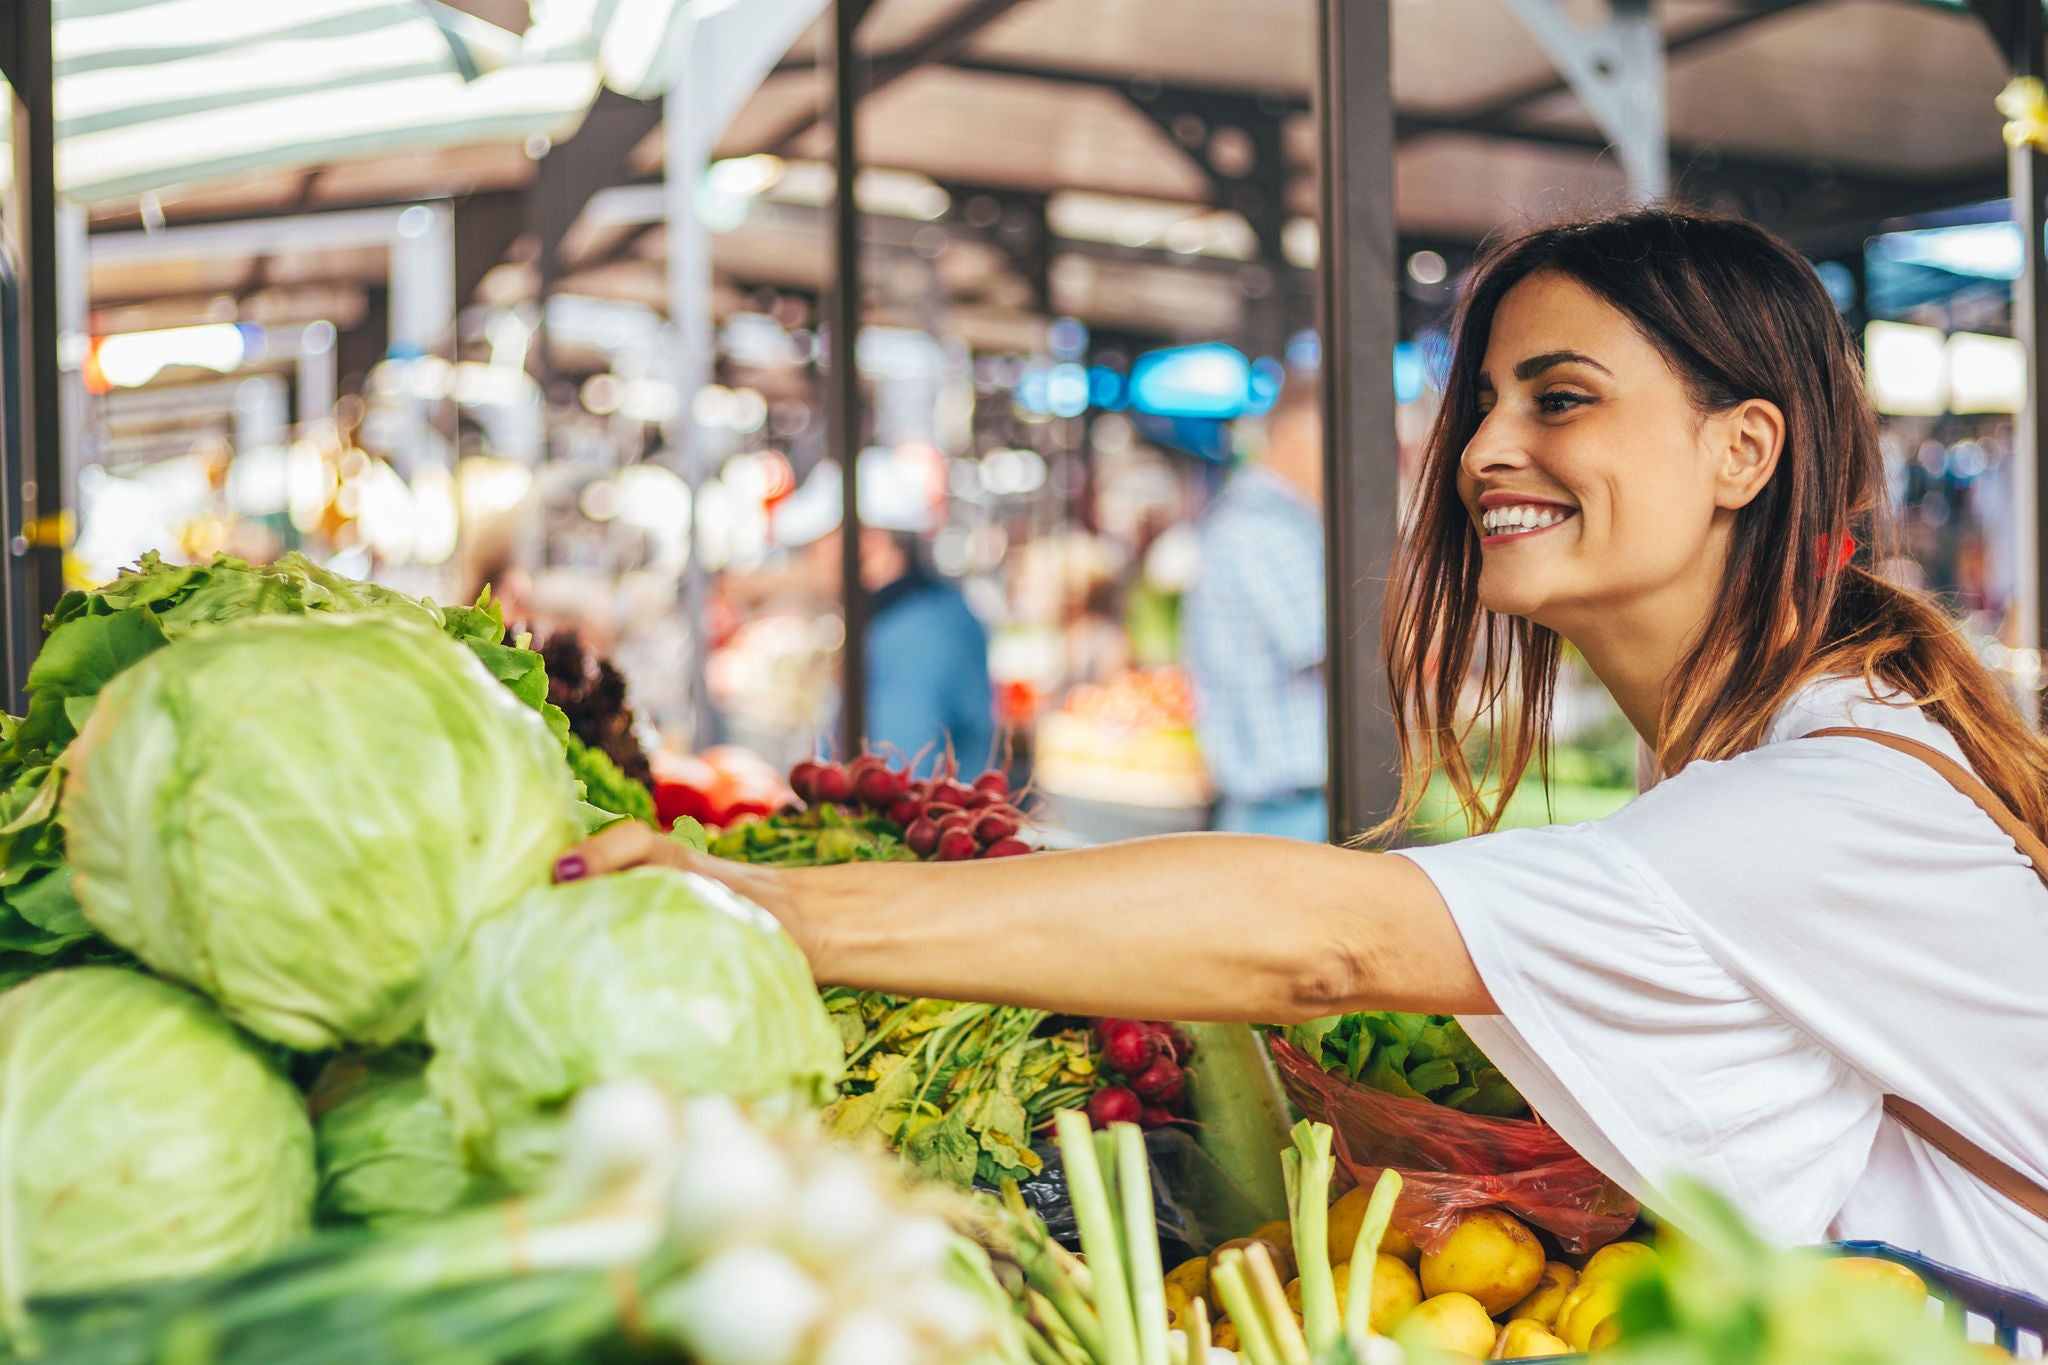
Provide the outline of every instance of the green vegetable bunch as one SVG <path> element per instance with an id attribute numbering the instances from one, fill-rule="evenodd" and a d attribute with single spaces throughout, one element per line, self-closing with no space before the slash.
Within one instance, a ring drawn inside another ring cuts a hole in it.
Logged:
<path id="1" fill-rule="evenodd" d="M 1319 1019 L 1285 1029 L 1282 1034 L 1326 1070 L 1399 1096 L 1426 1100 L 1467 1113 L 1500 1118 L 1525 1117 L 1529 1111 L 1526 1101 L 1474 1043 L 1453 1016 L 1394 1012 L 1368 1012 Z"/>
<path id="2" fill-rule="evenodd" d="M 1031 1134 L 1049 1123 L 1057 1110 L 1082 1106 L 1097 1082 L 1085 1031 L 1048 1031 L 1046 1012 L 981 1004 L 967 1004 L 831 989 L 824 998 L 849 1055 L 842 1098 L 827 1114 L 833 1133 L 853 1139 L 877 1138 L 902 1152 L 907 1162 L 927 1177 L 960 1186 L 1028 1179 L 1044 1164 L 1031 1147 Z"/>
<path id="3" fill-rule="evenodd" d="M 779 815 L 737 824 L 709 841 L 709 851 L 716 856 L 744 862 L 789 867 L 806 867 L 861 861 L 915 861 L 916 855 L 902 843 L 898 827 L 882 816 L 821 802 L 794 814 Z"/>

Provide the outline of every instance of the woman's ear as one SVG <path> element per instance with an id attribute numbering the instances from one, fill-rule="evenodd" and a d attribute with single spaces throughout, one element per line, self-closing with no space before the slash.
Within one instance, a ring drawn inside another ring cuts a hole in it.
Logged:
<path id="1" fill-rule="evenodd" d="M 1784 414 L 1777 404 L 1761 398 L 1747 400 L 1709 420 L 1708 431 L 1710 452 L 1717 462 L 1716 483 L 1716 507 L 1732 510 L 1746 506 L 1766 486 L 1774 472 L 1783 449 L 1786 427 Z"/>

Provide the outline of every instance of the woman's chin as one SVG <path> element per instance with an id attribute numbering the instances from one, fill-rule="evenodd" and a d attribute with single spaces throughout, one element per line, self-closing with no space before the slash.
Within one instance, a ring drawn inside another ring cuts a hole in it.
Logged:
<path id="1" fill-rule="evenodd" d="M 1482 574 L 1477 595 L 1482 608 L 1496 615 L 1534 619 L 1542 610 L 1549 597 L 1537 583 L 1525 579 L 1517 581 L 1504 574 L 1498 582 L 1489 575 Z"/>

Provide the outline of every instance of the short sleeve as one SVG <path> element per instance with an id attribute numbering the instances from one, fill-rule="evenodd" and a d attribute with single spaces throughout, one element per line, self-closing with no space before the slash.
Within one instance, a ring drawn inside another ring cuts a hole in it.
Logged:
<path id="1" fill-rule="evenodd" d="M 1660 1207 L 1659 1189 L 1675 1174 L 1699 1176 L 1731 1197 L 1766 1233 L 1787 1242 L 1817 1241 L 1861 1173 L 1878 1122 L 1880 1095 L 1844 1063 L 1731 975 L 1701 944 L 1663 877 L 1600 824 L 1494 834 L 1404 853 L 1429 876 L 1449 908 L 1500 1014 L 1463 1019 L 1474 1039 L 1561 1135 L 1598 1167 L 1652 1207 Z"/>

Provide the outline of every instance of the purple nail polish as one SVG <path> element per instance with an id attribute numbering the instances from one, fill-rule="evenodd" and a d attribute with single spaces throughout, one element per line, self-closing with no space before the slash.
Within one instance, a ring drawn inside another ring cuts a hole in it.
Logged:
<path id="1" fill-rule="evenodd" d="M 558 882 L 566 882 L 580 879 L 585 876 L 588 870 L 586 861 L 581 855 L 569 854 L 558 859 L 553 868 L 554 879 Z"/>

